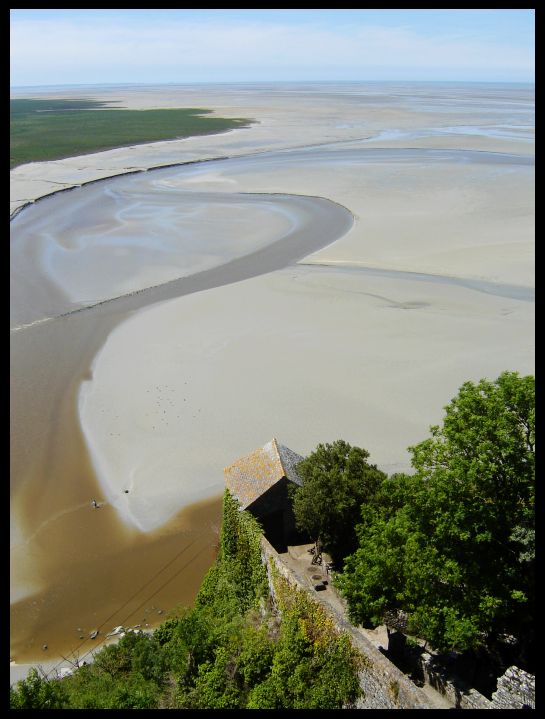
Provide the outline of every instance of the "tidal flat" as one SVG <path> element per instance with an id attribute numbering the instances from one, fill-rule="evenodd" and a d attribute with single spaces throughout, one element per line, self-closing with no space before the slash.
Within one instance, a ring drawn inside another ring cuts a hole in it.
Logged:
<path id="1" fill-rule="evenodd" d="M 298 84 L 94 89 L 94 93 L 51 89 L 35 97 L 86 97 L 128 108 L 206 107 L 223 117 L 252 117 L 256 124 L 222 134 L 134 146 L 46 163 L 23 164 L 11 172 L 12 323 L 11 346 L 12 657 L 19 662 L 48 658 L 91 647 L 76 630 L 108 632 L 122 620 L 154 626 L 176 603 L 190 603 L 215 553 L 225 466 L 274 437 L 300 454 L 339 438 L 365 448 L 384 471 L 410 470 L 406 447 L 425 438 L 463 381 L 497 377 L 504 369 L 534 372 L 534 245 L 533 86 L 475 84 L 312 83 Z M 77 188 L 36 202 L 54 190 Z M 165 568 L 155 585 L 145 583 Z"/>

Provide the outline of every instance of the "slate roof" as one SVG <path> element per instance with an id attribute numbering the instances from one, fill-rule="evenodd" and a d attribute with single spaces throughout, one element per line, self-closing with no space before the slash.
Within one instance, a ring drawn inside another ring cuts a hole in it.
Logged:
<path id="1" fill-rule="evenodd" d="M 250 454 L 241 458 L 224 469 L 226 488 L 241 502 L 241 508 L 245 509 L 281 479 L 285 477 L 299 485 L 303 484 L 295 471 L 295 465 L 304 458 L 283 445 L 278 444 L 274 437 L 269 443 Z"/>

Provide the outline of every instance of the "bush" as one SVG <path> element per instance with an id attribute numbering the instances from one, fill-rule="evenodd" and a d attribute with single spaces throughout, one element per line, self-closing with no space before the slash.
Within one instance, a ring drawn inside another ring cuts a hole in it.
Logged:
<path id="1" fill-rule="evenodd" d="M 15 687 L 10 687 L 10 709 L 60 709 L 65 707 L 68 701 L 68 697 L 59 680 L 48 680 L 39 676 L 38 671 L 32 667 L 26 679 L 18 681 Z"/>

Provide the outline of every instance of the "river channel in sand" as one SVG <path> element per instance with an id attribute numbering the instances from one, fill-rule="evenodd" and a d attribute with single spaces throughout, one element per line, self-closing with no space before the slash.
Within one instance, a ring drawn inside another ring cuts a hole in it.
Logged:
<path id="1" fill-rule="evenodd" d="M 194 547 L 184 558 L 183 592 L 177 585 L 159 596 L 164 607 L 192 601 L 204 569 L 211 565 L 220 519 L 221 467 L 216 470 L 220 479 L 212 486 L 197 476 L 187 479 L 171 476 L 164 482 L 156 475 L 158 504 L 168 504 L 168 515 L 160 522 L 145 520 L 155 510 L 148 506 L 135 529 L 157 530 L 156 535 L 144 537 L 132 527 L 120 525 L 116 513 L 122 501 L 140 501 L 131 477 L 123 477 L 132 494 L 124 498 L 119 485 L 109 486 L 108 480 L 96 486 L 95 473 L 79 428 L 77 401 L 80 382 L 89 376 L 90 362 L 113 328 L 143 306 L 239 281 L 286 266 L 344 234 L 353 222 L 348 210 L 323 198 L 276 196 L 218 196 L 212 193 L 183 196 L 172 194 L 171 170 L 151 173 L 145 178 L 152 187 L 144 188 L 132 178 L 119 178 L 73 191 L 77 196 L 69 199 L 66 193 L 46 199 L 17 216 L 12 222 L 14 280 L 12 302 L 12 516 L 12 626 L 16 635 L 25 637 L 14 653 L 33 657 L 43 637 L 48 636 L 48 653 L 66 651 L 66 638 L 75 636 L 72 606 L 86 635 L 91 621 L 102 630 L 105 623 L 158 623 L 161 615 L 139 616 L 135 606 L 146 600 L 154 583 L 145 583 L 145 593 L 127 589 L 142 577 L 135 566 L 160 568 L 185 545 Z M 96 244 L 83 238 L 63 221 L 68 203 L 76 215 L 85 207 L 91 232 L 106 237 L 105 227 L 122 227 L 119 238 L 111 230 L 107 247 L 114 256 L 117 248 L 127 246 L 126 225 L 137 224 L 131 238 L 136 247 L 135 257 L 114 276 L 107 251 L 95 256 Z M 161 180 L 176 216 L 159 218 L 160 209 L 170 204 L 163 199 L 153 202 L 153 190 Z M 206 222 L 198 224 L 179 211 L 181 206 L 200 207 L 209 202 Z M 147 233 L 151 215 L 162 232 L 162 249 Z M 66 291 L 63 280 L 83 266 L 82 280 Z M 234 215 L 222 216 L 221 209 L 233 210 L 258 226 L 254 233 Z M 67 608 L 58 626 L 47 621 L 48 608 L 56 615 L 62 603 Z M 116 200 L 110 217 L 103 195 L 111 196 L 113 186 Z M 68 262 L 61 255 L 60 270 L 52 264 L 64 251 L 77 255 Z M 154 246 L 161 265 L 150 266 L 149 255 Z M 99 496 L 100 512 L 91 511 L 90 498 Z M 140 222 L 129 216 L 133 207 L 138 207 Z M 184 254 L 183 237 L 195 247 Z M 126 207 L 119 207 L 119 196 L 126 192 Z M 110 270 L 109 282 L 103 283 L 103 272 Z M 181 562 L 169 563 L 171 575 Z M 166 265 L 171 275 L 165 281 L 163 269 Z M 84 590 L 86 602 L 75 599 Z M 132 563 L 126 564 L 132 547 Z M 267 225 L 260 233 L 259 221 Z M 120 599 L 134 594 L 132 601 Z"/>
<path id="2" fill-rule="evenodd" d="M 392 112 L 384 99 L 381 130 L 394 132 L 383 148 L 350 136 L 321 110 L 332 98 L 326 92 L 301 108 L 321 121 L 308 135 L 321 146 L 275 151 L 277 142 L 288 143 L 289 122 L 262 135 L 268 123 L 278 124 L 283 102 L 273 93 L 250 94 L 248 104 L 255 109 L 267 98 L 254 144 L 244 139 L 244 157 L 167 168 L 104 181 L 45 199 L 19 213 L 12 222 L 12 454 L 12 654 L 18 662 L 49 657 L 92 648 L 88 632 L 101 628 L 102 636 L 117 624 L 156 624 L 176 603 L 189 604 L 214 554 L 220 523 L 223 466 L 275 436 L 303 455 L 320 442 L 342 438 L 369 449 L 372 459 L 387 470 L 408 469 L 407 445 L 425 438 L 429 425 L 440 420 L 442 408 L 464 380 L 497 376 L 504 368 L 532 373 L 533 163 L 526 136 L 496 137 L 507 121 L 490 122 L 503 94 L 481 97 L 479 128 L 488 117 L 489 135 L 468 135 L 468 109 L 458 117 L 444 110 L 443 125 L 452 130 L 456 120 L 465 132 L 432 133 L 434 115 L 407 105 Z M 358 106 L 354 94 L 335 94 L 339 117 L 379 120 L 374 107 Z M 171 148 L 169 160 L 194 161 L 203 138 Z M 210 140 L 227 151 L 253 129 Z M 43 176 L 71 163 L 44 168 Z M 92 496 L 104 506 L 91 509 Z"/>

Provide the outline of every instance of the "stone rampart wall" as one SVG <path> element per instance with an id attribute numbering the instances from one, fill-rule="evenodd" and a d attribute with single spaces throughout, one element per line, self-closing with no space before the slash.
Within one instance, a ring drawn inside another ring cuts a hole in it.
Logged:
<path id="1" fill-rule="evenodd" d="M 427 653 L 423 653 L 421 660 L 421 664 L 425 680 L 425 682 L 434 688 L 448 700 L 449 700 L 456 709 L 489 709 L 493 708 L 491 701 L 474 689 L 466 685 L 460 681 L 455 682 L 442 671 L 433 665 L 432 660 L 432 656 Z"/>
<path id="2" fill-rule="evenodd" d="M 353 645 L 360 653 L 364 660 L 364 667 L 358 676 L 365 695 L 358 701 L 357 709 L 434 709 L 425 693 L 391 662 L 348 621 L 344 615 L 333 607 L 321 604 L 333 620 L 336 628 L 349 634 Z M 431 655 L 425 653 L 422 658 L 422 667 L 426 683 L 433 687 L 457 709 L 510 709 L 535 708 L 535 677 L 516 667 L 510 667 L 498 681 L 498 688 L 490 700 L 474 689 L 452 679 L 431 664 Z M 263 561 L 266 566 L 271 596 L 275 601 L 275 591 L 269 567 L 271 560 L 282 576 L 291 584 L 310 594 L 307 582 L 293 569 L 284 564 L 270 543 L 262 536 L 261 544 Z"/>
<path id="3" fill-rule="evenodd" d="M 492 696 L 492 708 L 497 709 L 535 709 L 535 677 L 519 668 L 511 665 L 507 670 L 503 676 L 499 678 L 497 691 Z"/>
<path id="4" fill-rule="evenodd" d="M 342 616 L 331 607 L 323 607 L 333 619 L 336 628 L 349 634 L 353 644 L 364 658 L 364 667 L 359 676 L 360 684 L 365 694 L 357 705 L 357 709 L 423 709 L 432 708 L 424 692 L 416 686 L 372 644 L 362 635 Z M 308 586 L 302 577 L 283 563 L 274 549 L 266 539 L 262 537 L 262 557 L 267 568 L 271 598 L 275 599 L 273 582 L 269 569 L 269 562 L 273 561 L 277 570 L 289 583 L 310 594 Z"/>

